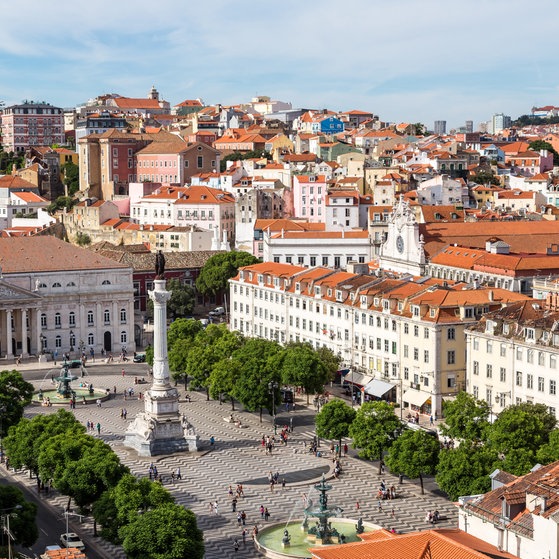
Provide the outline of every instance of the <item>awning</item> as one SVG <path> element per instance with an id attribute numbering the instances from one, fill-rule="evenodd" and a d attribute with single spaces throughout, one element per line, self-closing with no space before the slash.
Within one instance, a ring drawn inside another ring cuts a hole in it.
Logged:
<path id="1" fill-rule="evenodd" d="M 353 371 L 344 376 L 344 383 L 346 383 L 360 386 L 364 386 L 373 380 L 373 376 Z"/>
<path id="2" fill-rule="evenodd" d="M 424 392 L 413 389 L 410 389 L 404 393 L 403 397 L 403 401 L 416 406 L 420 407 L 426 403 L 431 397 L 431 395 Z"/>
<path id="3" fill-rule="evenodd" d="M 364 390 L 366 394 L 368 394 L 380 398 L 390 391 L 396 386 L 388 382 L 378 379 L 374 379 L 366 385 Z"/>

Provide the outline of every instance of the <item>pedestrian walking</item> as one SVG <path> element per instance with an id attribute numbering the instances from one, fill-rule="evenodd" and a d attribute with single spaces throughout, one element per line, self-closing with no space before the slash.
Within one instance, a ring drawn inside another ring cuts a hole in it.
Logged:
<path id="1" fill-rule="evenodd" d="M 237 522 L 239 527 L 241 526 L 242 522 L 242 516 L 240 512 L 238 513 L 237 514 Z"/>
<path id="2" fill-rule="evenodd" d="M 96 401 L 97 407 L 99 407 L 100 409 L 101 405 L 101 399 L 97 399 Z"/>
<path id="3" fill-rule="evenodd" d="M 241 516 L 242 524 L 244 527 L 246 524 L 246 514 L 244 510 L 241 512 Z"/>
<path id="4" fill-rule="evenodd" d="M 382 504 L 380 498 L 378 501 L 378 512 L 382 512 Z"/>
<path id="5" fill-rule="evenodd" d="M 348 452 L 348 446 L 346 442 L 343 446 L 344 456 L 347 456 Z"/>
<path id="6" fill-rule="evenodd" d="M 236 512 L 237 504 L 237 499 L 238 498 L 234 497 L 231 502 L 231 506 L 232 512 Z"/>
<path id="7" fill-rule="evenodd" d="M 281 483 L 282 487 L 282 491 L 285 490 L 286 486 L 286 483 L 285 478 L 282 478 L 282 482 Z"/>
<path id="8" fill-rule="evenodd" d="M 355 507 L 357 512 L 360 510 L 360 505 L 359 501 L 356 501 Z"/>
<path id="9" fill-rule="evenodd" d="M 246 546 L 246 542 L 247 530 L 244 528 L 243 527 L 242 534 L 241 532 L 242 536 L 243 545 Z"/>
<path id="10" fill-rule="evenodd" d="M 394 518 L 395 516 L 395 510 L 393 506 L 391 509 L 391 517 Z"/>
<path id="11" fill-rule="evenodd" d="M 214 512 L 217 517 L 218 514 L 218 502 L 216 498 L 216 501 L 214 503 Z"/>
<path id="12" fill-rule="evenodd" d="M 125 372 L 124 367 L 121 372 L 123 378 L 125 376 Z"/>
<path id="13" fill-rule="evenodd" d="M 234 542 L 234 551 L 237 552 L 238 552 L 239 548 L 239 543 L 237 539 L 235 539 Z"/>
<path id="14" fill-rule="evenodd" d="M 182 477 L 180 468 L 179 466 L 176 470 L 176 474 L 175 474 L 177 479 L 180 480 L 182 480 Z"/>
<path id="15" fill-rule="evenodd" d="M 261 504 L 260 509 L 261 518 L 264 518 L 265 507 L 262 505 Z"/>
<path id="16" fill-rule="evenodd" d="M 267 507 L 266 506 L 264 513 L 264 518 L 267 522 L 269 520 L 270 514 Z"/>
<path id="17" fill-rule="evenodd" d="M 430 426 L 433 426 L 434 425 L 433 416 L 434 415 L 430 415 Z"/>
<path id="18" fill-rule="evenodd" d="M 101 427 L 101 425 L 99 421 L 96 425 L 96 428 L 99 435 L 100 435 Z"/>
<path id="19" fill-rule="evenodd" d="M 210 442 L 210 446 L 213 447 L 215 443 L 215 437 L 212 435 L 209 440 Z"/>

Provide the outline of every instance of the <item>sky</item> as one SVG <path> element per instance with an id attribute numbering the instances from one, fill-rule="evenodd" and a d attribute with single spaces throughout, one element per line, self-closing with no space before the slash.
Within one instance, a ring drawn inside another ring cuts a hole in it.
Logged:
<path id="1" fill-rule="evenodd" d="M 198 3 L 185 0 L 58 0 L 52 5 L 39 0 L 28 0 L 20 7 L 4 8 L 0 48 L 0 98 L 7 106 L 26 100 L 45 101 L 59 107 L 71 107 L 108 92 L 130 97 L 146 97 L 153 84 L 172 106 L 186 99 L 200 98 L 207 104 L 237 104 L 262 94 L 303 108 L 370 111 L 389 122 L 421 122 L 432 128 L 434 120 L 447 120 L 447 129 L 463 125 L 466 120 L 473 120 L 475 126 L 502 112 L 515 118 L 530 111 L 533 106 L 559 105 L 559 41 L 556 28 L 559 12 L 558 0 L 540 0 L 532 5 L 522 0 L 289 0 L 278 2 L 256 2 L 245 0 L 207 0 Z"/>

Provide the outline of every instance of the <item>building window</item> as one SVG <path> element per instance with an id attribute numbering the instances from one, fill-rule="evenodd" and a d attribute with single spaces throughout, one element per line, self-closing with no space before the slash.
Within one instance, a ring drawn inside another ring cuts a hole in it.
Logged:
<path id="1" fill-rule="evenodd" d="M 414 326 L 414 336 L 417 337 L 419 336 L 419 326 L 415 325 Z"/>
<path id="2" fill-rule="evenodd" d="M 522 387 L 522 372 L 518 371 L 516 373 L 516 386 Z"/>
<path id="3" fill-rule="evenodd" d="M 74 327 L 75 325 L 75 314 L 74 312 L 70 312 L 69 315 L 69 325 L 70 327 Z"/>
<path id="4" fill-rule="evenodd" d="M 486 367 L 486 377 L 488 378 L 492 378 L 492 364 L 487 364 Z"/>
<path id="5" fill-rule="evenodd" d="M 199 169 L 203 168 L 203 156 L 197 156 L 197 166 Z"/>
<path id="6" fill-rule="evenodd" d="M 557 359 L 556 355 L 550 355 L 550 368 L 555 369 L 557 366 Z"/>
<path id="7" fill-rule="evenodd" d="M 429 338 L 429 330 L 428 328 L 424 328 L 424 338 L 427 339 Z"/>
<path id="8" fill-rule="evenodd" d="M 69 337 L 69 344 L 72 352 L 75 346 L 75 342 L 76 338 L 75 339 L 75 334 L 72 332 Z"/>
<path id="9" fill-rule="evenodd" d="M 493 345 L 491 340 L 486 340 L 486 351 L 488 354 L 492 354 L 492 345 Z"/>
<path id="10" fill-rule="evenodd" d="M 88 342 L 87 342 L 89 346 L 93 346 L 94 344 L 94 337 L 93 333 L 89 333 L 88 336 Z"/>
<path id="11" fill-rule="evenodd" d="M 121 331 L 120 336 L 120 343 L 123 344 L 127 343 L 127 332 L 125 331 Z"/>
<path id="12" fill-rule="evenodd" d="M 62 340 L 60 335 L 57 335 L 55 338 L 55 348 L 61 348 L 62 346 Z"/>
<path id="13" fill-rule="evenodd" d="M 424 350 L 424 363 L 429 363 L 429 352 L 428 350 Z"/>
<path id="14" fill-rule="evenodd" d="M 122 323 L 126 323 L 127 319 L 127 313 L 125 308 L 122 308 L 120 311 L 120 322 Z"/>
<path id="15" fill-rule="evenodd" d="M 550 380 L 549 383 L 549 391 L 550 395 L 556 395 L 556 380 Z"/>
<path id="16" fill-rule="evenodd" d="M 447 364 L 452 365 L 450 364 L 455 364 L 455 351 L 453 350 L 449 350 L 447 353 Z M 476 372 L 475 374 L 477 374 Z"/>
<path id="17" fill-rule="evenodd" d="M 533 389 L 533 375 L 529 373 L 527 373 L 526 383 L 527 389 Z"/>
<path id="18" fill-rule="evenodd" d="M 88 311 L 87 316 L 87 322 L 89 326 L 93 325 L 94 323 L 94 315 L 93 311 Z"/>
<path id="19" fill-rule="evenodd" d="M 479 362 L 477 361 L 473 361 L 473 373 L 474 375 L 478 375 L 479 373 Z"/>
<path id="20" fill-rule="evenodd" d="M 42 329 L 47 327 L 47 315 L 43 313 L 42 315 L 41 313 L 40 321 Z"/>
<path id="21" fill-rule="evenodd" d="M 104 312 L 104 324 L 106 324 L 106 325 L 110 324 L 110 312 L 107 308 Z"/>
<path id="22" fill-rule="evenodd" d="M 419 352 L 418 348 L 414 348 L 414 357 L 413 357 L 415 361 L 418 361 L 419 359 Z"/>
<path id="23" fill-rule="evenodd" d="M 55 328 L 61 328 L 61 314 L 57 312 L 55 315 Z"/>
<path id="24" fill-rule="evenodd" d="M 544 378 L 542 377 L 538 377 L 538 390 L 539 392 L 543 392 L 544 390 Z"/>
<path id="25" fill-rule="evenodd" d="M 506 346 L 504 343 L 500 345 L 500 356 L 502 357 L 506 357 Z"/>
<path id="26" fill-rule="evenodd" d="M 506 368 L 502 367 L 500 369 L 500 382 L 506 382 Z"/>
<path id="27" fill-rule="evenodd" d="M 455 329 L 456 328 L 452 327 L 447 330 L 447 340 L 455 340 Z"/>

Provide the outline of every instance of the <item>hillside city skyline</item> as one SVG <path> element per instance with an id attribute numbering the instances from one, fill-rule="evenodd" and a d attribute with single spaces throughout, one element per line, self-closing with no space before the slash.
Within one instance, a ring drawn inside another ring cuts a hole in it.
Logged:
<path id="1" fill-rule="evenodd" d="M 434 120 L 446 120 L 450 129 L 460 126 L 472 119 L 475 127 L 498 112 L 516 117 L 529 112 L 531 107 L 557 103 L 558 90 L 553 25 L 559 8 L 549 0 L 539 3 L 539 11 L 547 16 L 538 20 L 537 54 L 531 48 L 518 48 L 514 31 L 525 18 L 525 5 L 518 1 L 484 3 L 476 0 L 466 9 L 436 0 L 419 3 L 408 0 L 391 5 L 352 0 L 342 10 L 331 0 L 322 3 L 319 12 L 312 6 L 288 1 L 278 10 L 266 5 L 256 10 L 244 0 L 233 5 L 217 0 L 185 10 L 179 0 L 165 0 L 157 7 L 142 0 L 134 4 L 134 12 L 124 3 L 113 4 L 103 0 L 93 5 L 77 5 L 66 0 L 59 2 L 60 10 L 45 13 L 36 0 L 31 0 L 29 10 L 36 8 L 41 18 L 29 18 L 26 11 L 12 13 L 0 40 L 0 67 L 4 76 L 0 97 L 7 105 L 19 103 L 24 99 L 45 100 L 56 106 L 71 107 L 103 93 L 117 92 L 124 96 L 143 97 L 153 83 L 172 105 L 191 98 L 202 98 L 208 104 L 238 104 L 260 94 L 293 103 L 293 107 L 370 110 L 388 122 L 421 122 L 432 128 Z"/>

